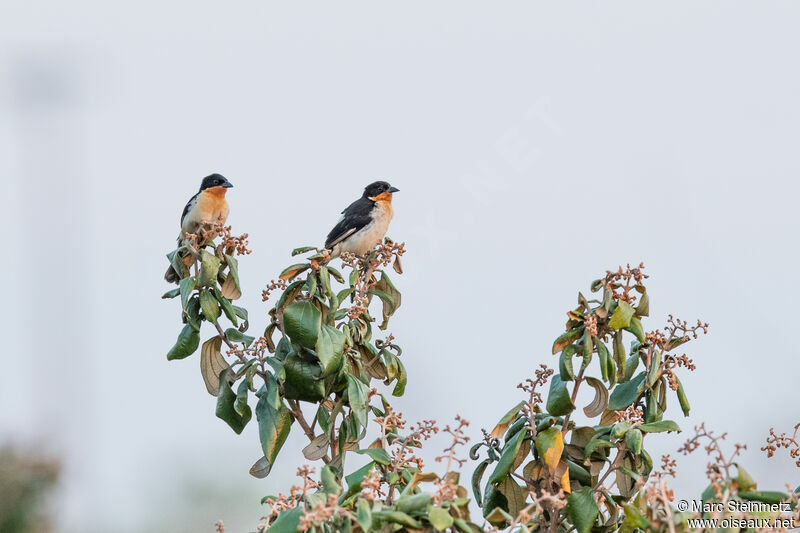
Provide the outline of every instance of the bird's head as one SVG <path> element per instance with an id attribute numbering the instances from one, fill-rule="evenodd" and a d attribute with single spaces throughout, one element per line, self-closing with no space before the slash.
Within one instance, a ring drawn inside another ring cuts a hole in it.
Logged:
<path id="1" fill-rule="evenodd" d="M 363 197 L 375 201 L 391 201 L 393 192 L 399 192 L 399 189 L 395 188 L 385 181 L 376 181 L 367 186 L 364 191 Z"/>
<path id="2" fill-rule="evenodd" d="M 214 174 L 204 177 L 201 183 L 200 191 L 207 191 L 215 193 L 224 194 L 228 188 L 232 188 L 234 186 L 223 176 L 214 172 Z"/>

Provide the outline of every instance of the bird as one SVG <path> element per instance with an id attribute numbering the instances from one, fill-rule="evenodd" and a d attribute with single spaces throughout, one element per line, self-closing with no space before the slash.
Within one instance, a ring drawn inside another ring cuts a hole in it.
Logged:
<path id="1" fill-rule="evenodd" d="M 393 216 L 392 195 L 400 190 L 385 181 L 375 181 L 365 187 L 362 196 L 342 211 L 342 216 L 327 236 L 324 247 L 330 251 L 330 260 L 338 257 L 345 252 L 350 252 L 360 257 L 374 248 L 384 237 Z"/>
<path id="2" fill-rule="evenodd" d="M 214 173 L 202 179 L 199 191 L 189 200 L 183 210 L 180 223 L 181 229 L 177 242 L 179 247 L 183 245 L 186 233 L 196 233 L 202 224 L 213 224 L 217 223 L 224 224 L 229 214 L 229 208 L 226 198 L 227 189 L 234 187 L 224 176 Z M 164 277 L 167 282 L 178 283 L 181 277 L 171 264 Z M 201 242 L 197 245 L 202 246 L 205 242 Z"/>

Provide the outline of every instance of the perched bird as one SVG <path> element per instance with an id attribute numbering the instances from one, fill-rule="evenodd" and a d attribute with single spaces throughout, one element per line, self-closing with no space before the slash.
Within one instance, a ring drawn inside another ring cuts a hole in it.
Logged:
<path id="1" fill-rule="evenodd" d="M 330 258 L 336 258 L 344 252 L 350 252 L 360 256 L 374 248 L 384 237 L 393 216 L 392 199 L 392 194 L 400 190 L 383 181 L 376 181 L 365 188 L 362 197 L 355 201 L 342 212 L 342 217 L 328 235 L 325 244 L 325 248 L 331 250 Z"/>
<path id="2" fill-rule="evenodd" d="M 223 176 L 215 173 L 203 178 L 199 191 L 190 199 L 184 208 L 181 217 L 181 231 L 177 241 L 179 247 L 183 244 L 186 233 L 196 233 L 201 224 L 206 223 L 210 224 L 219 223 L 224 224 L 230 211 L 225 197 L 227 189 L 234 186 Z M 165 274 L 165 280 L 171 283 L 177 283 L 181 277 L 171 265 Z M 205 243 L 197 243 L 201 245 Z"/>

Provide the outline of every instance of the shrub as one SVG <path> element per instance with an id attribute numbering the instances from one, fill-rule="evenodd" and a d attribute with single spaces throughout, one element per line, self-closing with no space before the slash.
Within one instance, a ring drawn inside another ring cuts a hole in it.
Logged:
<path id="1" fill-rule="evenodd" d="M 661 433 L 681 431 L 675 414 L 689 415 L 690 405 L 677 373 L 696 369 L 692 360 L 678 349 L 708 330 L 708 323 L 690 323 L 670 316 L 665 327 L 648 331 L 643 324 L 650 311 L 643 265 L 610 271 L 590 285 L 590 299 L 578 292 L 577 306 L 567 312 L 565 330 L 552 344 L 558 372 L 542 364 L 533 377 L 518 385 L 524 395 L 468 453 L 476 464 L 469 484 L 483 517 L 470 517 L 469 494 L 459 472 L 467 461 L 461 454 L 468 441 L 468 422 L 460 417 L 443 428 L 430 419 L 410 425 L 380 390 L 388 386 L 395 397 L 403 394 L 408 379 L 395 338 L 384 331 L 401 304 L 401 294 L 389 276 L 402 273 L 401 260 L 405 247 L 388 239 L 365 257 L 342 256 L 343 273 L 327 262 L 327 252 L 311 247 L 296 248 L 291 255 L 310 254 L 284 270 L 262 293 L 265 301 L 276 295 L 263 336 L 248 336 L 248 312 L 232 303 L 241 295 L 236 256 L 248 253 L 246 235 L 233 237 L 229 227 L 202 228 L 221 236 L 200 249 L 190 244 L 180 251 L 194 258 L 179 286 L 163 296 L 180 299 L 183 328 L 167 359 L 181 359 L 198 350 L 201 322 L 210 322 L 217 332 L 199 348 L 204 381 L 209 392 L 217 397 L 216 415 L 239 434 L 255 413 L 263 454 L 249 471 L 254 477 L 267 477 L 289 433 L 296 428 L 309 438 L 303 453 L 307 461 L 323 463 L 319 471 L 307 465 L 297 469 L 301 482 L 286 493 L 264 498 L 268 511 L 258 531 L 346 531 L 447 530 L 467 532 L 506 529 L 525 531 L 674 531 L 706 528 L 690 521 L 699 518 L 728 518 L 748 520 L 798 517 L 797 492 L 760 491 L 748 473 L 734 461 L 743 447 L 739 444 L 726 456 L 721 437 L 701 426 L 680 451 L 690 454 L 704 443 L 711 460 L 707 474 L 711 483 L 699 498 L 700 508 L 678 509 L 667 480 L 675 475 L 675 460 L 665 454 L 657 468 L 646 446 Z M 444 466 L 439 472 L 427 469 L 417 454 L 423 443 L 441 431 L 450 442 L 436 461 Z M 792 435 L 771 433 L 764 449 L 770 456 L 783 447 L 796 459 L 800 454 L 796 432 Z M 593 389 L 594 399 L 580 410 L 576 404 L 580 387 Z M 356 470 L 347 469 L 347 453 L 365 456 L 369 462 Z M 748 507 L 741 502 L 785 505 L 779 508 Z M 380 432 L 373 442 L 366 438 L 370 424 Z M 223 316 L 232 327 L 222 328 Z"/>

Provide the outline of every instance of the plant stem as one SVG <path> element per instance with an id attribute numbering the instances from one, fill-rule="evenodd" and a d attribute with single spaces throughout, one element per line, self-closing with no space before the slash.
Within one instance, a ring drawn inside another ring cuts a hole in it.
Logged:
<path id="1" fill-rule="evenodd" d="M 571 401 L 574 407 L 576 399 L 578 390 L 580 385 L 583 380 L 583 375 L 586 367 L 582 364 L 578 374 L 575 380 L 575 385 L 571 397 Z M 564 436 L 568 432 L 569 422 L 572 413 L 570 411 L 565 417 L 562 428 L 562 433 Z"/>
<path id="2" fill-rule="evenodd" d="M 286 401 L 289 407 L 291 413 L 303 430 L 311 442 L 315 438 L 314 431 L 306 421 L 303 413 L 298 401 L 287 399 Z M 326 454 L 322 459 L 327 464 L 331 463 L 331 458 Z"/>

